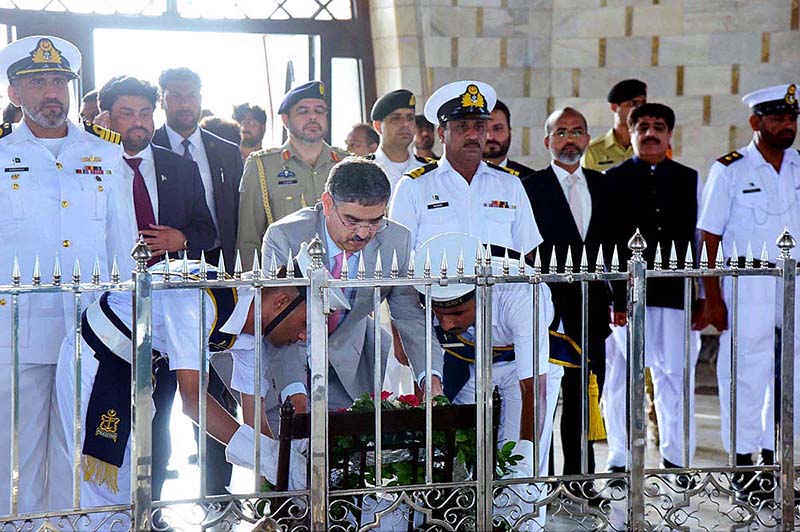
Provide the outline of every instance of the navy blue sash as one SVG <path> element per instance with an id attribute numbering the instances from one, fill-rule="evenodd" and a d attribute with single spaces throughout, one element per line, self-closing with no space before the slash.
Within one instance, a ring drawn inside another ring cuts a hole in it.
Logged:
<path id="1" fill-rule="evenodd" d="M 84 480 L 100 485 L 106 484 L 112 492 L 117 493 L 117 471 L 122 464 L 131 428 L 130 420 L 131 398 L 131 364 L 111 351 L 98 337 L 92 329 L 84 310 L 81 326 L 82 335 L 99 362 L 87 408 L 83 454 Z M 209 336 L 209 352 L 222 352 L 233 346 L 237 336 L 219 331 L 233 313 L 237 298 L 236 288 L 214 288 L 206 290 L 212 301 L 215 316 Z M 108 303 L 108 293 L 104 293 L 98 303 L 104 313 L 119 331 L 131 339 L 131 331 L 113 312 Z M 154 350 L 153 354 L 154 362 L 162 355 Z M 215 278 L 217 272 L 208 272 L 208 278 Z"/>

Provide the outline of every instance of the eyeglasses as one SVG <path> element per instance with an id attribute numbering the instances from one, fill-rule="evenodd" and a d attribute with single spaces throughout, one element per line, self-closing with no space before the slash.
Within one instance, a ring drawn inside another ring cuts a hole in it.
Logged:
<path id="1" fill-rule="evenodd" d="M 384 231 L 388 226 L 388 220 L 385 215 L 378 221 L 373 223 L 365 222 L 349 222 L 344 219 L 339 212 L 335 202 L 333 202 L 333 208 L 339 220 L 345 229 L 353 233 L 354 233 L 360 229 L 365 229 L 374 234 Z"/>
<path id="2" fill-rule="evenodd" d="M 557 137 L 561 139 L 564 139 L 568 137 L 575 139 L 579 138 L 585 135 L 587 133 L 581 129 L 577 129 L 569 131 L 562 129 L 552 132 L 551 136 Z"/>

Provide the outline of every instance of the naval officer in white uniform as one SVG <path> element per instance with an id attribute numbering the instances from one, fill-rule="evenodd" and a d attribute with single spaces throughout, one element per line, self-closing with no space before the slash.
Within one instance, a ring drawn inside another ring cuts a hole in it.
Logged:
<path id="1" fill-rule="evenodd" d="M 13 42 L 0 51 L 0 84 L 8 84 L 9 99 L 23 110 L 24 120 L 13 127 L 3 123 L 0 136 L 0 283 L 10 284 L 14 255 L 18 259 L 24 282 L 29 280 L 37 254 L 46 280 L 57 256 L 64 271 L 72 272 L 74 260 L 79 260 L 84 272 L 91 272 L 94 260 L 99 259 L 102 278 L 106 280 L 115 254 L 119 259 L 121 272 L 130 272 L 133 265 L 129 255 L 137 233 L 130 190 L 123 182 L 120 135 L 87 122 L 78 126 L 68 120 L 70 81 L 77 79 L 81 63 L 80 51 L 72 44 L 56 37 L 32 36 Z M 47 503 L 48 439 L 55 436 L 53 386 L 59 346 L 73 320 L 73 295 L 52 293 L 19 296 L 19 399 L 25 404 L 19 427 L 19 512 L 42 511 L 60 506 L 61 499 Z M 0 445 L 0 490 L 0 513 L 9 513 L 11 437 L 11 380 L 12 364 L 11 333 L 12 297 L 0 295 Z M 90 293 L 82 297 L 85 306 L 94 298 Z"/>

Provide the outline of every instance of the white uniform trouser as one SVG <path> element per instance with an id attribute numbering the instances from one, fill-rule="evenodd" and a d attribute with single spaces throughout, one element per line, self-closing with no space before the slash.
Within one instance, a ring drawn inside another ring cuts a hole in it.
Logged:
<path id="1" fill-rule="evenodd" d="M 683 424 L 684 399 L 689 401 L 689 458 L 691 462 L 695 448 L 694 395 L 695 368 L 698 355 L 698 332 L 689 331 L 689 396 L 684 398 L 684 310 L 656 307 L 647 307 L 645 318 L 645 365 L 650 368 L 653 381 L 655 410 L 658 419 L 660 442 L 659 448 L 662 458 L 677 465 L 686 466 L 683 462 L 684 437 Z M 616 342 L 616 352 L 606 358 L 607 370 L 604 392 L 607 427 L 612 426 L 609 436 L 609 466 L 625 466 L 627 433 L 626 414 L 626 378 L 627 352 Z M 621 328 L 615 328 L 614 336 L 625 335 Z"/>
<path id="2" fill-rule="evenodd" d="M 54 411 L 53 385 L 55 373 L 55 364 L 19 364 L 19 425 L 18 430 L 19 472 L 18 513 L 40 512 L 47 510 L 46 466 L 48 462 L 47 443 L 52 433 L 58 429 L 57 418 L 50 413 Z M 0 380 L 0 426 L 3 430 L 0 434 L 0 514 L 8 515 L 10 510 L 11 449 L 13 433 L 11 411 L 11 375 L 13 366 L 9 364 L 0 364 L 0 371 L 3 376 Z"/>
<path id="3" fill-rule="evenodd" d="M 522 410 L 522 399 L 520 385 L 520 380 L 518 375 L 515 361 L 493 363 L 492 370 L 492 377 L 493 385 L 498 387 L 502 396 L 501 411 L 501 417 L 498 434 L 499 447 L 506 441 L 518 441 L 520 433 L 520 414 Z M 470 376 L 466 383 L 453 400 L 455 404 L 475 404 L 476 383 L 475 364 L 470 364 Z"/>
<path id="4" fill-rule="evenodd" d="M 601 399 L 608 446 L 608 454 L 607 467 L 626 467 L 627 445 L 627 416 L 626 411 L 627 369 L 627 326 L 611 326 L 612 334 L 606 338 L 606 369 L 604 385 Z"/>
<path id="5" fill-rule="evenodd" d="M 61 501 L 71 507 L 74 446 L 73 441 L 74 397 L 74 338 L 69 334 L 62 344 L 56 374 L 56 392 L 58 413 L 60 420 L 61 433 L 57 441 L 52 442 L 51 450 L 63 466 L 56 474 L 52 486 L 60 486 Z M 81 480 L 80 489 L 80 508 L 88 508 L 116 504 L 130 504 L 130 480 L 131 474 L 130 461 L 131 443 L 129 438 L 125 451 L 123 462 L 117 473 L 118 491 L 114 494 L 107 485 L 99 486 L 93 483 Z M 98 364 L 93 351 L 86 343 L 82 341 L 81 364 L 81 411 L 82 431 L 80 439 L 82 445 L 86 423 L 86 412 Z M 99 514 L 89 514 L 93 521 L 92 529 L 106 516 Z M 104 526 L 111 527 L 117 519 L 125 520 L 126 516 L 114 515 Z M 121 523 L 114 526 L 124 529 L 130 524 L 126 523 L 123 527 Z M 100 530 L 107 530 L 101 526 Z"/>
<path id="6" fill-rule="evenodd" d="M 738 369 L 737 388 L 737 439 L 736 452 L 740 454 L 752 453 L 761 449 L 774 450 L 774 407 L 775 315 L 782 310 L 775 303 L 775 279 L 763 277 L 739 277 L 739 298 L 737 360 Z M 725 451 L 730 452 L 730 432 L 731 340 L 730 325 L 733 314 L 731 299 L 731 279 L 726 277 L 723 281 L 723 289 L 728 310 L 728 329 L 721 334 L 717 370 L 721 418 L 721 437 Z M 797 355 L 800 347 L 796 320 L 795 326 L 794 421 L 796 436 L 800 411 L 797 406 L 800 397 Z"/>

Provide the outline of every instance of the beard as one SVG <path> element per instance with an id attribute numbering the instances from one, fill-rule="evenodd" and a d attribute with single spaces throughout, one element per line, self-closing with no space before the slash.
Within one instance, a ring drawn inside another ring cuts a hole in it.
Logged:
<path id="1" fill-rule="evenodd" d="M 434 145 L 434 141 L 433 137 L 420 137 L 415 142 L 415 147 L 418 149 L 427 150 L 431 150 Z"/>
<path id="2" fill-rule="evenodd" d="M 567 146 L 558 151 L 551 150 L 551 156 L 557 161 L 567 165 L 573 165 L 579 162 L 584 151 L 574 146 Z"/>
<path id="3" fill-rule="evenodd" d="M 509 151 L 510 145 L 510 139 L 508 139 L 504 142 L 492 141 L 487 140 L 484 150 L 483 155 L 484 158 L 496 158 L 505 157 Z"/>
<path id="4" fill-rule="evenodd" d="M 174 113 L 172 121 L 168 120 L 168 124 L 177 131 L 186 131 L 195 128 L 199 122 L 199 115 L 190 110 L 181 110 Z"/>
<path id="5" fill-rule="evenodd" d="M 60 101 L 53 99 L 48 99 L 41 102 L 37 108 L 33 109 L 29 107 L 22 101 L 22 107 L 24 115 L 37 125 L 44 128 L 57 128 L 63 126 L 66 122 L 68 110 L 66 106 Z M 58 109 L 44 109 L 50 105 L 58 106 Z"/>
<path id="6" fill-rule="evenodd" d="M 785 129 L 775 134 L 773 134 L 763 130 L 761 132 L 762 139 L 769 145 L 781 150 L 785 150 L 791 147 L 794 143 L 796 136 L 796 132 L 790 129 Z"/>
<path id="7" fill-rule="evenodd" d="M 302 142 L 308 144 L 313 144 L 323 139 L 327 132 L 325 127 L 321 124 L 317 122 L 310 122 L 303 125 L 303 127 L 298 129 L 295 125 L 290 123 L 289 127 L 289 131 L 292 136 Z M 315 128 L 312 126 L 314 125 L 318 126 Z"/>
<path id="8" fill-rule="evenodd" d="M 257 147 L 258 143 L 256 136 L 250 133 L 243 133 L 241 136 L 241 145 L 244 147 Z"/>
<path id="9" fill-rule="evenodd" d="M 153 132 L 141 127 L 135 127 L 126 131 L 122 141 L 124 148 L 134 153 L 137 153 L 143 150 L 150 142 Z M 140 137 L 134 137 L 132 134 L 138 131 L 146 133 Z"/>

